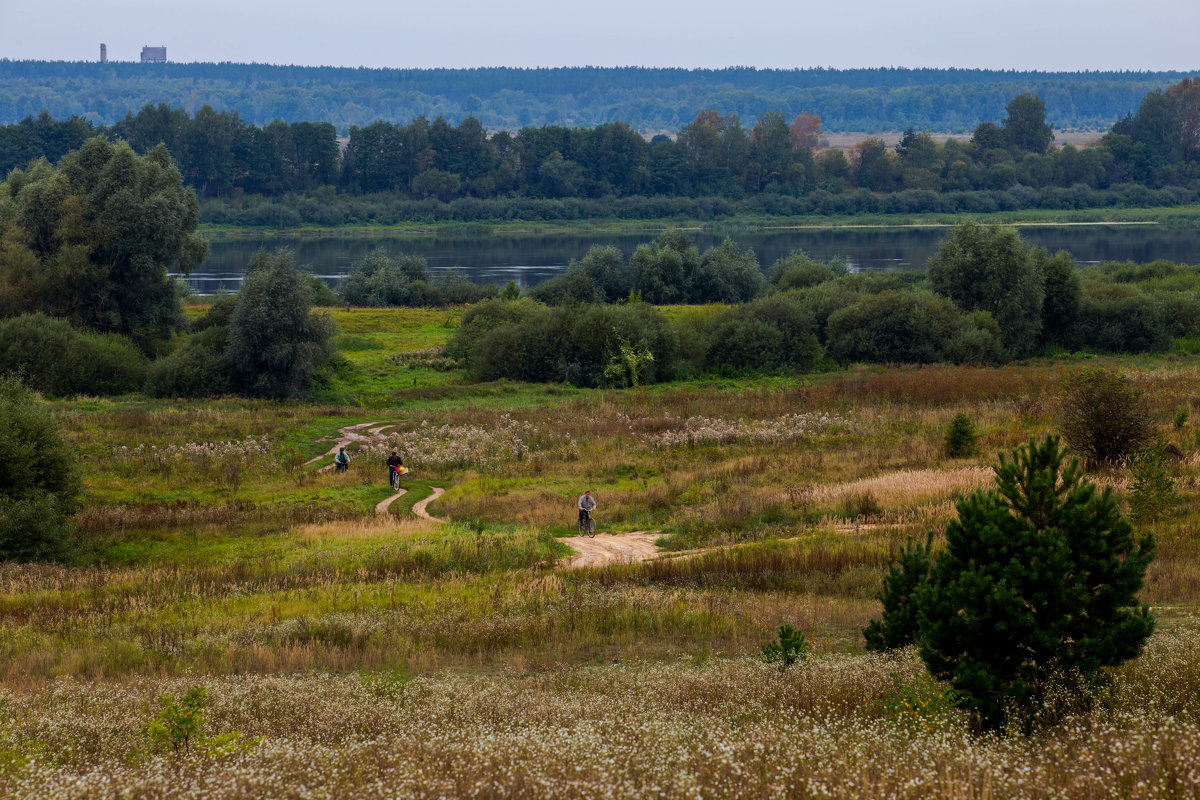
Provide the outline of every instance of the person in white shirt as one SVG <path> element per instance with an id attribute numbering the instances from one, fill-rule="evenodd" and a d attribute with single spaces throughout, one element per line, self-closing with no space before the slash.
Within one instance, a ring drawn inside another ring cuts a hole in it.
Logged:
<path id="1" fill-rule="evenodd" d="M 596 500 L 592 496 L 589 489 L 578 499 L 579 518 L 579 522 L 582 523 L 589 518 L 590 514 L 597 506 Z"/>

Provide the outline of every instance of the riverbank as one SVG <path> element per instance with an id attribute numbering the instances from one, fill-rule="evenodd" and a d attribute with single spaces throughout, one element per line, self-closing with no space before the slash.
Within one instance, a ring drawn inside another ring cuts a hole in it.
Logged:
<path id="1" fill-rule="evenodd" d="M 652 233 L 671 228 L 718 233 L 743 231 L 932 228 L 949 227 L 967 218 L 1019 227 L 1049 226 L 1160 225 L 1200 227 L 1200 203 L 1173 207 L 1116 208 L 1071 210 L 1027 210 L 969 214 L 932 213 L 891 215 L 887 214 L 778 216 L 744 215 L 718 220 L 681 219 L 671 220 L 598 219 L 557 221 L 406 222 L 392 225 L 367 225 L 272 227 L 202 224 L 199 233 L 209 241 L 222 241 L 251 238 L 400 237 L 445 236 L 490 236 L 517 237 L 534 235 Z"/>

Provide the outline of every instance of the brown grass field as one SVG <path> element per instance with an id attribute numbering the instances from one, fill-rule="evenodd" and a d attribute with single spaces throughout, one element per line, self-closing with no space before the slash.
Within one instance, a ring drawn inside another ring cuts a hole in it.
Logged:
<path id="1" fill-rule="evenodd" d="M 1056 429 L 1055 398 L 1075 362 L 1034 362 L 1000 368 L 866 368 L 802 378 L 694 382 L 616 392 L 504 384 L 475 387 L 444 375 L 433 385 L 394 391 L 384 406 L 79 398 L 51 403 L 84 464 L 85 502 L 77 520 L 86 555 L 71 565 L 0 564 L 0 796 L 19 798 L 641 797 L 682 798 L 1180 798 L 1200 796 L 1199 499 L 1200 437 L 1193 422 L 1172 426 L 1178 409 L 1200 406 L 1200 360 L 1186 355 L 1091 361 L 1120 369 L 1144 389 L 1159 433 L 1185 454 L 1171 469 L 1181 501 L 1154 526 L 1159 550 L 1142 594 L 1160 620 L 1144 656 L 1113 671 L 1088 704 L 1051 707 L 1033 735 L 981 736 L 911 653 L 865 654 L 860 630 L 877 612 L 881 575 L 904 542 L 944 527 L 961 495 L 990 485 L 995 453 Z M 659 531 L 663 558 L 565 571 L 576 496 L 586 487 L 597 493 L 602 532 Z M 307 462 L 343 426 L 377 420 L 395 424 L 385 442 L 353 448 L 350 474 L 319 473 Z M 186 747 L 163 745 L 154 724 L 167 692 L 177 700 L 195 685 L 207 689 L 204 720 Z M 815 653 L 787 670 L 761 661 L 758 650 L 784 622 L 804 631 Z M 407 494 L 380 517 L 371 511 L 389 492 L 379 460 L 394 445 L 412 469 Z M 961 411 L 982 431 L 979 456 L 952 460 L 943 454 L 944 430 Z M 438 319 L 394 327 L 412 350 L 438 346 Z M 449 489 L 429 510 L 452 522 L 437 526 L 410 513 L 435 485 Z M 1116 467 L 1091 477 L 1125 497 L 1129 473 Z M 386 384 L 386 364 L 368 352 L 365 368 Z"/>

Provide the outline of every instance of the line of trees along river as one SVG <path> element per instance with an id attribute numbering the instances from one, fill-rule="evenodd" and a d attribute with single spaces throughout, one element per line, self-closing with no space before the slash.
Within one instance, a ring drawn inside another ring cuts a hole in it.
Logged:
<path id="1" fill-rule="evenodd" d="M 380 248 L 392 254 L 406 253 L 424 258 L 435 275 L 457 270 L 476 284 L 504 285 L 509 279 L 526 288 L 564 272 L 571 259 L 581 259 L 592 245 L 615 246 L 627 260 L 638 246 L 657 239 L 657 232 L 628 234 L 557 234 L 544 236 L 322 237 L 218 240 L 211 243 L 206 261 L 186 279 L 194 292 L 207 295 L 236 291 L 247 265 L 259 249 L 270 249 L 284 244 L 294 251 L 296 264 L 334 286 L 349 272 L 352 263 Z M 734 233 L 732 238 L 740 249 L 752 248 L 764 269 L 792 251 L 803 250 L 821 262 L 842 258 L 851 270 L 922 269 L 948 231 L 944 228 L 844 228 L 816 230 L 774 229 Z M 1109 261 L 1200 263 L 1200 238 L 1192 231 L 1149 225 L 1035 226 L 1020 229 L 1023 240 L 1052 253 L 1066 249 L 1078 263 Z M 689 234 L 701 252 L 721 244 L 726 234 L 703 231 Z"/>

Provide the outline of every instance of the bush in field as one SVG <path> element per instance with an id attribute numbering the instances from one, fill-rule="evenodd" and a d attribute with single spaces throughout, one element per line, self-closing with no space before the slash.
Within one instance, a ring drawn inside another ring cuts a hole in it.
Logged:
<path id="1" fill-rule="evenodd" d="M 668 321 L 653 307 L 643 304 L 614 306 L 582 305 L 549 308 L 527 300 L 515 302 L 486 301 L 468 310 L 446 346 L 447 355 L 464 361 L 470 374 L 478 380 L 511 379 L 534 381 L 563 381 L 583 386 L 597 386 L 605 383 L 605 369 L 621 358 L 624 348 L 640 356 L 639 381 L 649 383 L 670 379 L 678 362 L 678 339 Z"/>
<path id="2" fill-rule="evenodd" d="M 231 295 L 216 299 L 205 314 L 192 322 L 190 334 L 184 338 L 173 352 L 152 362 L 147 372 L 145 391 L 149 394 L 160 397 L 207 397 L 234 393 L 231 364 L 226 356 L 230 323 L 237 303 L 237 295 Z"/>
<path id="3" fill-rule="evenodd" d="M 1140 524 L 1153 523 L 1174 511 L 1179 502 L 1174 480 L 1167 463 L 1166 443 L 1160 439 L 1142 448 L 1131 460 L 1131 477 L 1128 500 L 1131 520 Z"/>
<path id="4" fill-rule="evenodd" d="M 761 646 L 762 658 L 769 663 L 775 663 L 785 668 L 790 666 L 800 660 L 806 659 L 811 654 L 811 649 L 803 632 L 795 629 L 789 624 L 783 624 L 778 628 L 777 639 Z"/>
<path id="5" fill-rule="evenodd" d="M 67 558 L 74 552 L 75 542 L 70 520 L 79 493 L 75 454 L 59 434 L 57 424 L 49 411 L 30 390 L 14 376 L 0 378 L 0 480 L 0 560 L 50 560 Z"/>
<path id="6" fill-rule="evenodd" d="M 1077 334 L 1082 345 L 1099 351 L 1115 353 L 1166 352 L 1170 347 L 1170 334 L 1166 317 L 1158 303 L 1152 298 L 1140 295 L 1110 297 L 1088 297 L 1081 303 Z"/>
<path id="7" fill-rule="evenodd" d="M 1045 292 L 1044 280 L 1039 270 L 1040 259 L 1035 258 L 1031 249 L 1023 243 L 1015 229 L 1001 226 L 986 226 L 970 221 L 957 225 L 929 261 L 926 275 L 930 287 L 935 293 L 948 297 L 964 311 L 988 311 L 999 325 L 1005 348 L 1016 357 L 1036 351 L 1040 340 Z"/>
<path id="8" fill-rule="evenodd" d="M 700 256 L 696 248 L 682 231 L 669 230 L 662 233 L 656 243 L 638 246 L 631 259 L 632 290 L 640 295 L 644 302 L 659 304 L 683 303 L 689 301 L 693 279 L 700 264 Z"/>
<path id="9" fill-rule="evenodd" d="M 997 488 L 958 500 L 957 518 L 946 527 L 946 547 L 932 566 L 928 583 L 917 590 L 919 654 L 935 678 L 949 681 L 986 730 L 1002 730 L 1015 712 L 1020 716 L 1039 707 L 1055 691 L 1071 691 L 1091 684 L 1103 668 L 1137 657 L 1154 626 L 1154 619 L 1136 597 L 1155 550 L 1152 535 L 1136 540 L 1110 489 L 1100 491 L 1084 478 L 1076 460 L 1066 465 L 1056 436 L 1015 449 L 995 467 Z"/>
<path id="10" fill-rule="evenodd" d="M 817 262 L 804 252 L 797 250 L 778 260 L 771 266 L 768 277 L 768 283 L 773 291 L 783 291 L 816 286 L 847 273 L 846 264 L 836 260 L 829 263 Z"/>
<path id="11" fill-rule="evenodd" d="M 879 362 L 932 363 L 957 356 L 965 361 L 974 360 L 982 355 L 995 355 L 998 361 L 1002 352 L 991 318 L 981 314 L 965 314 L 948 299 L 927 292 L 907 290 L 890 290 L 863 297 L 852 305 L 830 314 L 826 329 L 830 354 L 842 362 Z"/>
<path id="12" fill-rule="evenodd" d="M 232 394 L 234 390 L 231 365 L 225 353 L 228 340 L 228 326 L 215 326 L 193 333 L 172 353 L 153 362 L 148 369 L 145 389 L 148 394 L 159 397 L 206 397 Z"/>
<path id="13" fill-rule="evenodd" d="M 412 285 L 416 281 L 430 282 L 431 276 L 426 260 L 422 256 L 401 254 L 396 256 L 390 256 L 380 247 L 352 264 L 350 272 L 338 287 L 338 295 L 346 305 L 380 307 L 414 305 Z"/>
<path id="14" fill-rule="evenodd" d="M 947 455 L 952 458 L 957 458 L 972 455 L 977 452 L 979 435 L 970 418 L 964 413 L 959 412 L 953 419 L 947 430 L 944 441 L 944 447 Z"/>
<path id="15" fill-rule="evenodd" d="M 1067 444 L 1090 465 L 1122 462 L 1150 440 L 1152 427 L 1143 392 L 1132 385 L 1129 379 L 1110 370 L 1086 369 L 1067 376 L 1058 405 L 1059 428 Z"/>
<path id="16" fill-rule="evenodd" d="M 629 267 L 624 263 L 620 251 L 614 246 L 597 246 L 590 248 L 582 260 L 577 263 L 580 271 L 589 278 L 599 294 L 599 302 L 616 303 L 628 298 L 632 283 L 632 278 Z"/>
<path id="17" fill-rule="evenodd" d="M 691 282 L 690 303 L 744 303 L 754 298 L 762 287 L 763 277 L 757 258 L 752 250 L 739 251 L 731 238 L 726 238 L 721 245 L 707 250 L 702 257 Z"/>
<path id="18" fill-rule="evenodd" d="M 279 398 L 310 395 L 314 373 L 328 362 L 334 352 L 331 342 L 334 327 L 330 317 L 310 312 L 311 293 L 301 274 L 293 268 L 290 253 L 281 250 L 272 256 L 260 251 L 251 262 L 231 318 L 225 355 L 230 364 L 234 386 L 248 395 Z"/>
<path id="19" fill-rule="evenodd" d="M 794 291 L 803 306 L 811 312 L 814 324 L 814 332 L 823 346 L 828 344 L 827 324 L 831 315 L 856 303 L 861 296 L 857 288 L 842 280 L 831 280 L 809 288 Z"/>
<path id="20" fill-rule="evenodd" d="M 1076 265 L 1069 253 L 1061 251 L 1051 257 L 1041 248 L 1032 250 L 1031 257 L 1034 267 L 1041 276 L 1044 293 L 1041 334 L 1044 344 L 1066 347 L 1073 343 L 1080 313 L 1082 296 L 1081 284 Z"/>
<path id="21" fill-rule="evenodd" d="M 12 372 L 21 374 L 30 388 L 53 395 L 93 394 L 100 395 L 125 393 L 140 388 L 146 371 L 146 359 L 131 341 L 122 336 L 77 330 L 65 320 L 35 313 L 0 321 L 0 374 Z"/>
<path id="22" fill-rule="evenodd" d="M 591 277 L 576 265 L 572 264 L 565 273 L 549 278 L 530 289 L 526 294 L 532 299 L 547 305 L 567 305 L 579 303 L 590 304 L 604 301 L 602 294 Z"/>
<path id="23" fill-rule="evenodd" d="M 815 334 L 812 316 L 795 292 L 771 295 L 724 311 L 712 321 L 708 337 L 710 343 L 705 364 L 712 370 L 732 373 L 751 372 L 806 371 L 811 369 L 823 352 Z"/>
<path id="24" fill-rule="evenodd" d="M 915 643 L 918 635 L 918 609 L 915 601 L 917 591 L 927 583 L 932 563 L 932 531 L 923 543 L 909 543 L 902 547 L 897 561 L 893 563 L 884 579 L 883 587 L 878 596 L 883 606 L 882 619 L 872 620 L 863 632 L 868 650 L 879 651 L 901 648 Z"/>

